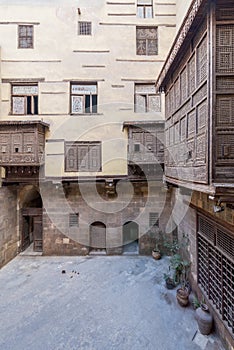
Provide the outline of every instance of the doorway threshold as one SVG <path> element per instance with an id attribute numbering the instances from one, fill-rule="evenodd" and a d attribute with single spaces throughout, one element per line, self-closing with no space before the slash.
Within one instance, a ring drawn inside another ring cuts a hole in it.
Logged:
<path id="1" fill-rule="evenodd" d="M 18 254 L 21 256 L 42 256 L 43 252 L 38 252 L 33 250 L 33 242 L 30 246 L 23 251 Z"/>

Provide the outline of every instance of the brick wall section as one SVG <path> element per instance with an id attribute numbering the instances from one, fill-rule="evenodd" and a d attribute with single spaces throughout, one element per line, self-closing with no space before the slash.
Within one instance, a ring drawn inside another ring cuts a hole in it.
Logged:
<path id="1" fill-rule="evenodd" d="M 1 209 L 0 214 L 0 268 L 16 256 L 18 251 L 17 223 L 17 193 L 15 188 L 0 187 L 0 205 Z"/>
<path id="2" fill-rule="evenodd" d="M 159 230 L 166 229 L 163 227 L 154 232 L 150 232 L 149 227 L 149 212 L 156 212 L 161 213 L 165 205 L 166 198 L 166 193 L 162 189 L 162 183 L 158 181 L 149 184 L 142 182 L 134 183 L 134 190 L 130 197 L 128 191 L 122 191 L 121 196 L 116 201 L 105 196 L 104 189 L 104 184 L 98 184 L 97 195 L 92 192 L 96 191 L 92 184 L 82 184 L 82 191 L 77 184 L 71 184 L 63 188 L 59 188 L 50 183 L 45 184 L 44 192 L 46 196 L 42 196 L 44 205 L 43 224 L 43 253 L 46 255 L 54 254 L 63 255 L 83 255 L 89 253 L 89 235 L 90 225 L 94 222 L 102 222 L 106 227 L 106 251 L 108 255 L 122 254 L 122 232 L 124 223 L 131 221 L 136 222 L 139 226 L 139 253 L 143 255 L 151 254 Z M 68 217 L 71 212 L 79 213 L 79 227 L 69 228 Z M 110 208 L 114 210 L 109 212 Z M 85 199 L 83 194 L 85 193 Z"/>

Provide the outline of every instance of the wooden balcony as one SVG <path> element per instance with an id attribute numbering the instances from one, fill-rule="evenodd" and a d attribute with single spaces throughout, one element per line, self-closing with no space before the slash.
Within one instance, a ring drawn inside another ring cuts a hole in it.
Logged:
<path id="1" fill-rule="evenodd" d="M 5 167 L 5 179 L 13 181 L 23 181 L 23 179 L 34 178 L 38 177 L 40 166 L 44 164 L 44 157 L 45 135 L 47 128 L 48 130 L 49 125 L 41 121 L 0 121 L 0 166 Z"/>

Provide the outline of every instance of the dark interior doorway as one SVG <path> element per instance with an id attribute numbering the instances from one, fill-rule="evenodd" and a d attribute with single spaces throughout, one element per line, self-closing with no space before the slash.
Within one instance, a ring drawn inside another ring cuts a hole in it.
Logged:
<path id="1" fill-rule="evenodd" d="M 42 252 L 43 248 L 42 223 L 42 201 L 39 192 L 34 189 L 29 189 L 24 196 L 23 206 L 21 210 L 21 252 L 28 248 L 33 243 L 33 251 Z"/>
<path id="2" fill-rule="evenodd" d="M 132 255 L 130 254 L 136 255 L 134 254 L 139 254 L 139 228 L 138 224 L 132 221 L 128 221 L 130 222 L 126 222 L 123 226 L 123 254 L 127 254 Z"/>

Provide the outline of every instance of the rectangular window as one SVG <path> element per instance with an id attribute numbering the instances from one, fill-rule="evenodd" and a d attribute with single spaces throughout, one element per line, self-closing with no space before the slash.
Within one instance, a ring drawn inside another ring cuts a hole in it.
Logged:
<path id="1" fill-rule="evenodd" d="M 139 18 L 152 18 L 153 16 L 153 9 L 152 0 L 137 0 L 137 14 Z"/>
<path id="2" fill-rule="evenodd" d="M 156 93 L 154 84 L 135 84 L 135 112 L 138 113 L 156 112 L 160 112 L 161 110 L 161 106 L 160 95 Z"/>
<path id="3" fill-rule="evenodd" d="M 90 114 L 97 113 L 97 84 L 95 83 L 86 83 L 88 84 L 83 83 L 79 84 L 75 83 L 76 84 L 71 84 L 71 113 L 74 114 L 83 114 L 85 113 Z"/>
<path id="4" fill-rule="evenodd" d="M 79 21 L 78 24 L 78 35 L 92 35 L 92 23 L 90 22 L 83 21 Z"/>
<path id="5" fill-rule="evenodd" d="M 136 54 L 139 55 L 157 55 L 158 53 L 158 31 L 157 27 L 137 27 L 136 30 Z"/>
<path id="6" fill-rule="evenodd" d="M 18 48 L 33 48 L 33 25 L 19 25 L 18 28 Z"/>
<path id="7" fill-rule="evenodd" d="M 85 172 L 101 172 L 101 142 L 65 142 L 65 171 L 70 172 L 74 171 Z"/>
<path id="8" fill-rule="evenodd" d="M 19 115 L 34 115 L 38 114 L 38 85 L 12 85 L 12 114 Z"/>
<path id="9" fill-rule="evenodd" d="M 69 227 L 78 227 L 79 225 L 79 214 L 77 213 L 70 213 L 69 216 Z"/>
<path id="10" fill-rule="evenodd" d="M 150 212 L 149 215 L 149 226 L 152 227 L 159 227 L 159 224 L 158 213 L 154 212 Z"/>

